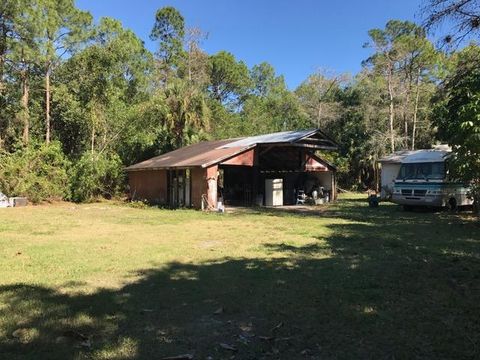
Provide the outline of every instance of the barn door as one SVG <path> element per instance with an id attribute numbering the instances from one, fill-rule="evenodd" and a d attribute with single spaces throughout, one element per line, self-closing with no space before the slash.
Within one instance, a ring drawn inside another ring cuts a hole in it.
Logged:
<path id="1" fill-rule="evenodd" d="M 171 208 L 187 207 L 191 207 L 190 174 L 190 169 L 184 170 L 169 170 L 169 204 Z"/>

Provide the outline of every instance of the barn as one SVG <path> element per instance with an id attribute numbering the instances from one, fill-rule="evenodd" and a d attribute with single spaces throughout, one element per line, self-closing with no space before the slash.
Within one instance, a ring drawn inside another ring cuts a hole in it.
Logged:
<path id="1" fill-rule="evenodd" d="M 317 150 L 337 150 L 337 144 L 319 129 L 282 132 L 250 137 L 202 142 L 167 153 L 127 167 L 131 199 L 172 207 L 189 207 L 213 210 L 223 205 L 240 206 L 265 205 L 269 206 L 294 205 L 310 199 L 316 201 L 329 201 L 336 198 L 336 168 L 316 154 Z"/>

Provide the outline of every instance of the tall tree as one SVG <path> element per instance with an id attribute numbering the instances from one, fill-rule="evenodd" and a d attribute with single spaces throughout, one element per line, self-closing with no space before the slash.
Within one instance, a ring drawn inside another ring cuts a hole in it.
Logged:
<path id="1" fill-rule="evenodd" d="M 452 24 L 452 31 L 444 37 L 444 42 L 448 44 L 458 44 L 468 37 L 477 37 L 480 33 L 480 0 L 428 0 L 423 8 L 423 12 L 426 18 L 424 24 L 427 29 L 432 29 L 443 23 L 448 22 Z"/>
<path id="2" fill-rule="evenodd" d="M 38 66 L 43 70 L 45 93 L 45 141 L 49 144 L 51 137 L 51 116 L 50 112 L 51 98 L 51 79 L 52 73 L 60 64 L 63 58 L 72 54 L 90 37 L 89 27 L 92 21 L 92 17 L 89 12 L 82 11 L 76 8 L 73 0 L 36 0 L 36 16 L 30 20 L 35 22 L 37 29 L 37 35 L 35 40 L 39 47 L 40 54 Z"/>
<path id="3" fill-rule="evenodd" d="M 200 46 L 201 41 L 206 38 L 207 35 L 198 28 L 187 28 L 184 41 L 185 51 L 185 55 L 183 61 L 180 62 L 178 74 L 180 78 L 186 79 L 192 86 L 196 86 L 203 91 L 208 87 L 209 81 L 209 55 L 203 51 Z"/>
<path id="4" fill-rule="evenodd" d="M 88 146 L 91 152 L 101 152 L 115 147 L 124 134 L 129 128 L 141 123 L 141 119 L 133 122 L 129 115 L 134 109 L 135 105 L 145 100 L 149 74 L 152 66 L 152 57 L 145 48 L 142 41 L 132 32 L 123 28 L 119 21 L 103 17 L 95 30 L 95 34 L 89 46 L 68 59 L 57 72 L 56 77 L 60 83 L 54 93 L 62 96 L 55 102 L 54 114 L 59 125 L 59 132 L 65 146 L 65 151 L 69 154 L 80 149 L 84 150 Z M 73 136 L 77 143 L 77 147 L 68 140 Z M 78 148 L 78 142 L 83 143 L 82 147 Z M 89 136 L 85 134 L 88 127 Z"/>
<path id="5" fill-rule="evenodd" d="M 232 54 L 225 51 L 221 51 L 216 54 L 210 56 L 210 66 L 209 70 L 210 78 L 210 85 L 209 90 L 213 99 L 223 104 L 235 107 L 239 105 L 239 103 L 247 93 L 251 85 L 251 81 L 248 69 L 244 62 L 236 60 Z"/>
<path id="6" fill-rule="evenodd" d="M 253 66 L 250 72 L 250 76 L 252 81 L 253 89 L 253 94 L 259 96 L 266 96 L 277 89 L 284 87 L 285 84 L 283 76 L 277 76 L 274 69 L 272 65 L 266 62 L 261 63 Z"/>
<path id="7" fill-rule="evenodd" d="M 163 119 L 164 126 L 169 129 L 173 136 L 173 146 L 177 148 L 199 140 L 205 136 L 205 131 L 209 129 L 210 115 L 210 111 L 207 105 L 206 99 L 203 94 L 197 88 L 190 86 L 185 80 L 178 80 L 168 85 L 165 90 L 165 100 L 168 109 Z"/>
<path id="8" fill-rule="evenodd" d="M 7 126 L 9 114 L 7 112 L 8 103 L 7 98 L 7 83 L 6 78 L 8 73 L 7 68 L 7 62 L 8 56 L 11 51 L 12 44 L 12 40 L 15 36 L 15 23 L 18 18 L 19 11 L 19 7 L 17 2 L 11 0 L 0 2 L 0 151 L 3 148 L 5 141 L 8 125 Z"/>
<path id="9" fill-rule="evenodd" d="M 251 135 L 278 131 L 293 130 L 308 127 L 307 115 L 303 109 L 297 96 L 287 89 L 283 76 L 277 76 L 272 66 L 267 63 L 262 63 L 253 67 L 251 71 L 253 86 L 251 93 L 245 99 L 242 106 L 241 119 L 237 123 L 229 126 L 237 126 L 237 131 L 236 136 L 243 135 Z"/>
<path id="10" fill-rule="evenodd" d="M 339 117 L 341 110 L 341 105 L 337 98 L 342 86 L 345 86 L 348 80 L 348 76 L 343 74 L 329 74 L 325 72 L 318 72 L 308 77 L 295 91 L 306 110 L 309 113 L 312 124 L 318 128 L 327 126 Z"/>
<path id="11" fill-rule="evenodd" d="M 157 54 L 159 61 L 159 69 L 161 73 L 161 80 L 164 84 L 170 76 L 171 71 L 177 69 L 185 55 L 183 47 L 185 32 L 185 26 L 184 19 L 178 10 L 173 7 L 168 6 L 160 9 L 156 12 L 155 21 L 153 28 L 150 35 L 151 40 L 160 42 L 159 43 Z"/>
<path id="12" fill-rule="evenodd" d="M 415 149 L 415 145 L 417 132 L 417 124 L 420 102 L 422 95 L 422 91 L 432 96 L 434 87 L 432 83 L 435 79 L 431 78 L 434 72 L 440 58 L 432 43 L 426 37 L 425 31 L 420 27 L 416 26 L 411 29 L 411 31 L 404 33 L 395 40 L 395 45 L 399 60 L 399 77 L 401 89 L 403 95 L 401 100 L 403 103 L 401 109 L 401 113 L 404 125 L 404 140 L 405 148 Z M 411 122 L 411 134 L 409 127 Z"/>
<path id="13" fill-rule="evenodd" d="M 34 65 L 34 61 L 38 56 L 37 45 L 35 42 L 35 25 L 32 20 L 36 15 L 36 9 L 30 0 L 21 0 L 15 1 L 7 0 L 0 7 L 0 94 L 2 96 L 8 82 L 13 86 L 20 88 L 20 103 L 15 115 L 16 118 L 23 128 L 21 136 L 24 144 L 28 144 L 29 140 L 30 116 L 29 106 L 30 90 L 30 82 L 35 69 Z M 9 106 L 5 103 L 4 109 Z"/>
<path id="14" fill-rule="evenodd" d="M 374 47 L 375 53 L 363 63 L 369 65 L 375 73 L 381 74 L 385 82 L 388 101 L 388 110 L 390 141 L 390 150 L 395 152 L 396 144 L 396 107 L 399 102 L 404 104 L 400 108 L 403 113 L 404 126 L 403 130 L 404 136 L 403 141 L 405 145 L 409 135 L 408 131 L 407 110 L 410 104 L 413 80 L 419 78 L 422 74 L 423 68 L 418 68 L 420 56 L 428 46 L 428 42 L 421 28 L 412 22 L 407 21 L 391 20 L 386 24 L 385 29 L 373 29 L 369 31 L 371 42 L 365 46 Z M 419 79 L 416 88 L 419 89 L 420 81 Z M 425 60 L 425 56 L 421 59 Z"/>

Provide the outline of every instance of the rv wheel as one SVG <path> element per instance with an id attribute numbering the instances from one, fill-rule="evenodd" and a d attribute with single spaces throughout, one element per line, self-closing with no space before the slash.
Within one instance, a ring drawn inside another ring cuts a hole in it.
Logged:
<path id="1" fill-rule="evenodd" d="M 457 202 L 455 198 L 450 198 L 448 202 L 448 209 L 451 211 L 455 211 L 457 208 Z"/>

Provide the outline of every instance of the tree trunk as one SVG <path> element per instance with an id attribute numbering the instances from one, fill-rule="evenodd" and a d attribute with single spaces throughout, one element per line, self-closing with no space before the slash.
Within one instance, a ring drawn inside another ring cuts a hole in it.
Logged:
<path id="1" fill-rule="evenodd" d="M 317 115 L 317 128 L 320 128 L 321 126 L 322 110 L 322 103 L 320 102 L 318 106 Z"/>
<path id="2" fill-rule="evenodd" d="M 419 92 L 420 78 L 420 68 L 417 74 L 416 85 L 415 103 L 414 106 L 413 122 L 412 129 L 412 145 L 410 149 L 415 150 L 416 129 L 417 116 L 418 110 L 419 98 L 420 90 Z"/>
<path id="3" fill-rule="evenodd" d="M 21 75 L 22 83 L 22 95 L 21 99 L 22 111 L 23 131 L 22 138 L 24 145 L 28 145 L 29 141 L 29 103 L 29 83 L 28 79 L 27 70 L 23 70 Z"/>
<path id="4" fill-rule="evenodd" d="M 389 101 L 389 117 L 390 131 L 391 151 L 394 152 L 395 150 L 394 128 L 394 100 L 392 78 L 393 77 L 392 70 L 393 69 L 389 68 L 388 73 L 388 80 L 387 78 L 388 83 Z"/>
<path id="5" fill-rule="evenodd" d="M 5 60 L 4 59 L 4 55 L 0 53 L 0 96 L 3 92 L 4 88 L 3 78 L 4 68 L 4 64 Z"/>
<path id="6" fill-rule="evenodd" d="M 50 111 L 50 66 L 47 66 L 47 69 L 45 75 L 45 119 L 46 133 L 45 140 L 48 145 L 50 142 L 51 132 Z"/>
<path id="7" fill-rule="evenodd" d="M 7 50 L 7 29 L 5 25 L 2 25 L 2 27 L 0 33 L 0 94 L 2 94 L 4 89 L 3 77 L 4 77 L 5 58 Z"/>
<path id="8" fill-rule="evenodd" d="M 96 112 L 96 107 L 95 102 L 94 102 L 90 104 L 91 128 L 91 140 L 90 138 L 91 145 L 91 152 L 93 156 L 93 154 L 95 149 L 95 145 L 96 125 L 97 121 Z"/>
<path id="9" fill-rule="evenodd" d="M 408 115 L 407 115 L 410 98 L 410 90 L 408 90 L 406 96 L 403 113 L 404 127 L 405 147 L 405 149 L 408 149 Z"/>
<path id="10" fill-rule="evenodd" d="M 92 125 L 91 138 L 91 151 L 92 155 L 94 153 L 95 141 L 95 127 L 96 126 Z"/>

